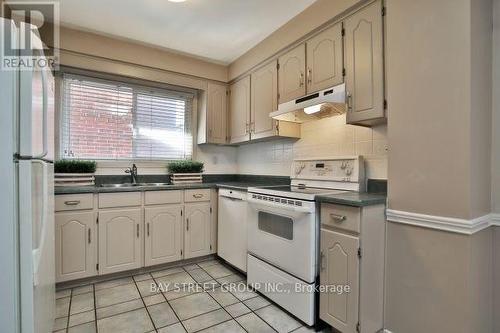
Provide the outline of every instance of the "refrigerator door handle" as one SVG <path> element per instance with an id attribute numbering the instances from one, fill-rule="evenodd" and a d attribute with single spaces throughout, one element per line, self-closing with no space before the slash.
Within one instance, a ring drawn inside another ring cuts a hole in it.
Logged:
<path id="1" fill-rule="evenodd" d="M 43 101 L 42 104 L 42 121 L 43 149 L 42 153 L 36 156 L 33 156 L 34 159 L 41 159 L 45 157 L 48 153 L 48 89 L 47 85 L 48 85 L 44 70 L 40 68 L 42 80 Z"/>
<path id="2" fill-rule="evenodd" d="M 39 238 L 37 242 L 38 247 L 32 250 L 33 258 L 33 284 L 35 287 L 39 284 L 40 280 L 39 274 L 42 250 L 45 244 L 47 236 L 46 237 L 47 229 L 46 212 L 48 204 L 46 195 L 43 196 L 41 217 L 40 226 L 40 233 L 37 235 Z M 48 183 L 47 185 L 48 180 L 43 178 L 42 185 L 42 193 L 47 193 Z M 32 163 L 37 163 L 41 165 L 45 168 L 45 163 L 37 160 L 33 160 Z M 45 175 L 45 169 L 44 173 Z"/>

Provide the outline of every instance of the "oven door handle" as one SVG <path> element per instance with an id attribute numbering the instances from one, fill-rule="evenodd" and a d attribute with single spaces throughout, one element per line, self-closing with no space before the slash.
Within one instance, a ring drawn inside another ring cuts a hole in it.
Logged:
<path id="1" fill-rule="evenodd" d="M 263 202 L 260 200 L 255 199 L 251 198 L 247 198 L 247 202 L 253 206 L 257 208 L 262 208 L 267 210 L 274 209 L 278 209 L 284 212 L 288 212 L 289 213 L 291 212 L 305 214 L 310 214 L 314 213 L 314 210 L 309 207 L 292 206 L 288 206 L 271 202 Z"/>

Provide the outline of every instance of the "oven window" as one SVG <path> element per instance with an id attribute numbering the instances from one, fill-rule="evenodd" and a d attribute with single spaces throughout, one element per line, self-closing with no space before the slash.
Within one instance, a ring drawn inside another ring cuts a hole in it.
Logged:
<path id="1" fill-rule="evenodd" d="M 291 218 L 259 211 L 258 216 L 258 228 L 263 231 L 289 240 L 293 240 L 293 221 Z"/>

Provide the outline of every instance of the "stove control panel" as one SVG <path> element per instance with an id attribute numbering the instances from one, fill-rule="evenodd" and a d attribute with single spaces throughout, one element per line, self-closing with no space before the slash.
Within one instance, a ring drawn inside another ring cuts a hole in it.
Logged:
<path id="1" fill-rule="evenodd" d="M 323 159 L 308 159 L 294 160 L 292 164 L 292 179 L 317 180 L 343 182 L 353 182 L 358 183 L 364 181 L 364 164 L 361 156 L 350 156 L 346 157 L 338 157 Z"/>

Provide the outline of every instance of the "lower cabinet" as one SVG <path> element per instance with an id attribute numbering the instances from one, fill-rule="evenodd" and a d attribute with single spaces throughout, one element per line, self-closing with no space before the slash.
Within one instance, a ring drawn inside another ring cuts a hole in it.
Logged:
<path id="1" fill-rule="evenodd" d="M 187 190 L 175 190 L 143 192 L 107 193 L 95 195 L 89 194 L 73 194 L 56 196 L 55 228 L 56 240 L 56 282 L 60 282 L 113 273 L 162 264 L 216 253 L 217 233 L 217 191 L 213 189 L 191 189 Z M 72 203 L 86 203 L 77 206 Z"/>
<path id="2" fill-rule="evenodd" d="M 182 205 L 169 205 L 157 207 L 147 207 L 144 209 L 145 213 L 145 226 L 146 230 L 145 239 L 145 265 L 148 266 L 166 263 L 182 259 Z"/>
<path id="3" fill-rule="evenodd" d="M 206 202 L 204 203 L 191 203 L 185 205 L 185 221 L 184 244 L 184 250 L 185 248 L 184 257 L 185 259 L 207 255 L 211 253 L 211 211 L 210 202 Z"/>
<path id="4" fill-rule="evenodd" d="M 99 274 L 107 274 L 141 267 L 143 254 L 142 249 L 142 217 L 141 208 L 130 208 L 132 209 L 109 210 L 99 210 Z"/>
<path id="5" fill-rule="evenodd" d="M 320 270 L 320 285 L 328 287 L 326 291 L 320 293 L 320 318 L 337 330 L 343 333 L 370 333 L 383 331 L 384 286 L 385 246 L 385 204 L 361 207 L 357 207 L 326 203 L 321 203 Z M 335 291 L 327 286 L 336 286 Z"/>
<path id="6" fill-rule="evenodd" d="M 97 241 L 97 235 L 95 225 L 95 216 L 93 211 L 85 212 L 55 213 L 55 240 L 56 262 L 56 281 L 59 282 L 89 277 L 97 274 L 96 265 Z"/>
<path id="7" fill-rule="evenodd" d="M 356 332 L 358 323 L 359 271 L 359 259 L 358 254 L 359 242 L 359 238 L 347 234 L 343 234 L 333 231 L 323 229 L 321 232 L 321 251 L 320 284 L 323 286 L 344 286 L 349 285 L 350 289 L 350 293 L 324 293 L 320 299 L 320 317 L 325 321 L 343 333 Z"/>

